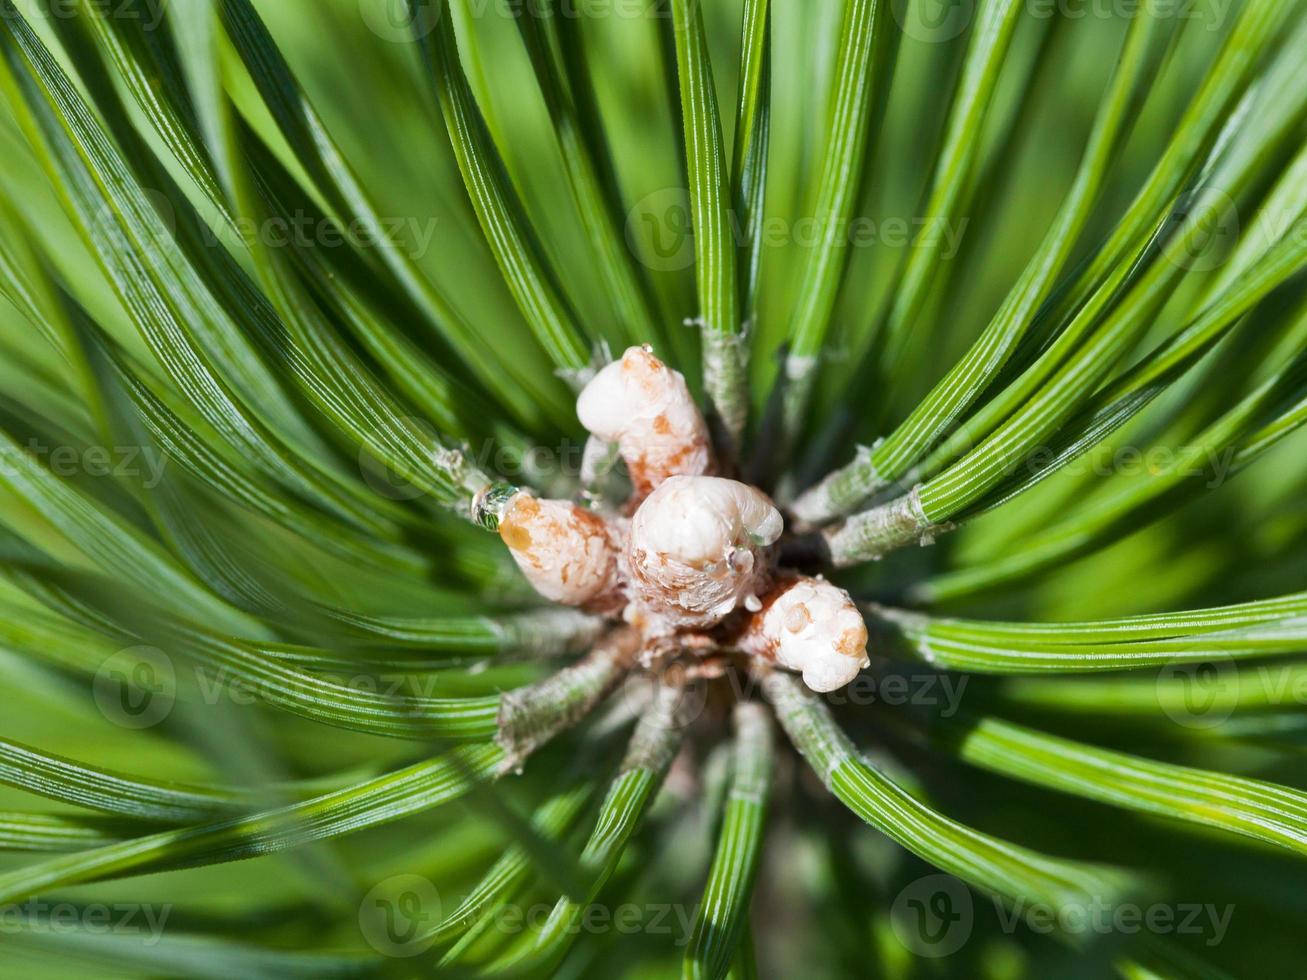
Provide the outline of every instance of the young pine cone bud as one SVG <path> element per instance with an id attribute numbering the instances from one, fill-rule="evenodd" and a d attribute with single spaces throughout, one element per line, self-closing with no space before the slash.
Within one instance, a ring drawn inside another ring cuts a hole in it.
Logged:
<path id="1" fill-rule="evenodd" d="M 814 691 L 822 693 L 836 690 L 851 682 L 869 662 L 866 650 L 868 633 L 861 615 L 847 592 L 821 579 L 801 577 L 782 582 L 768 598 L 765 607 L 753 617 L 739 640 L 739 646 L 744 652 L 774 660 L 779 666 L 801 673 L 805 684 Z"/>
<path id="2" fill-rule="evenodd" d="M 638 499 L 645 497 L 669 476 L 706 474 L 713 468 L 707 426 L 680 373 L 666 366 L 646 347 L 630 347 L 620 360 L 605 366 L 587 385 L 578 398 L 577 412 L 582 425 L 594 435 L 609 442 L 616 442 L 631 476 Z"/>
<path id="3" fill-rule="evenodd" d="M 597 515 L 566 501 L 539 499 L 530 493 L 512 488 L 492 487 L 482 495 L 486 502 L 478 504 L 482 524 L 497 530 L 517 564 L 536 591 L 550 600 L 569 605 L 594 604 L 615 594 L 618 583 L 618 550 L 606 521 Z"/>
<path id="4" fill-rule="evenodd" d="M 758 592 L 766 588 L 768 576 L 767 548 L 781 535 L 783 519 L 768 497 L 757 489 L 732 480 L 705 476 L 674 476 L 664 481 L 641 505 L 632 519 L 628 549 L 630 575 L 645 627 L 653 632 L 710 627 L 741 605 L 753 605 Z"/>

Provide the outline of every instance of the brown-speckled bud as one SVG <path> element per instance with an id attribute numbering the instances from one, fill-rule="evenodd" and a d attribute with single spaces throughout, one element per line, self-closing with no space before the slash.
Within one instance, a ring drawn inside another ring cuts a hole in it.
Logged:
<path id="1" fill-rule="evenodd" d="M 539 499 L 527 492 L 518 492 L 504 506 L 497 530 L 517 564 L 535 589 L 546 598 L 569 605 L 583 605 L 600 599 L 616 590 L 618 582 L 618 550 L 608 523 L 601 517 L 567 501 Z"/>

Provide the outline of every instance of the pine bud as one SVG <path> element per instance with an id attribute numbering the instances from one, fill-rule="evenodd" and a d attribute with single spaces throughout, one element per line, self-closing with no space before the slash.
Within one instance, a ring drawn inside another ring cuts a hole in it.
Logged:
<path id="1" fill-rule="evenodd" d="M 578 417 L 586 429 L 603 440 L 617 443 L 639 498 L 647 496 L 666 478 L 676 475 L 699 475 L 711 472 L 712 462 L 707 425 L 681 374 L 662 363 L 648 347 L 630 347 L 619 360 L 604 367 L 582 391 L 577 404 Z"/>
<path id="2" fill-rule="evenodd" d="M 822 579 L 799 577 L 780 584 L 768 599 L 764 608 L 753 617 L 740 639 L 739 647 L 746 652 L 773 660 L 780 666 L 801 673 L 805 684 L 814 691 L 823 693 L 836 690 L 851 682 L 870 661 L 866 651 L 868 633 L 861 615 L 847 592 Z"/>
<path id="3" fill-rule="evenodd" d="M 592 604 L 614 594 L 618 583 L 618 550 L 607 522 L 597 515 L 566 501 L 541 499 L 524 490 L 498 503 L 497 530 L 518 565 L 537 592 L 551 600 L 570 605 Z"/>
<path id="4" fill-rule="evenodd" d="M 704 628 L 714 625 L 739 606 L 757 603 L 756 593 L 766 587 L 769 568 L 765 552 L 780 536 L 784 521 L 766 494 L 734 480 L 703 476 L 673 476 L 665 481 L 643 502 L 632 519 L 628 549 L 630 575 L 647 632 L 668 632 L 689 627 Z"/>

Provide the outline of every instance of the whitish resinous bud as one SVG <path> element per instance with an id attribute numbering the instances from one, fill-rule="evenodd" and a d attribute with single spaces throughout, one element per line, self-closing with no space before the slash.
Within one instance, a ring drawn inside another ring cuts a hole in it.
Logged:
<path id="1" fill-rule="evenodd" d="M 630 575 L 647 629 L 659 631 L 713 626 L 740 605 L 756 602 L 757 592 L 766 587 L 768 574 L 765 550 L 780 537 L 784 521 L 770 499 L 757 489 L 732 480 L 705 476 L 674 476 L 666 480 L 642 503 L 632 520 L 628 549 Z"/>
<path id="2" fill-rule="evenodd" d="M 869 662 L 866 650 L 868 633 L 860 612 L 847 592 L 823 580 L 801 577 L 781 583 L 748 625 L 739 642 L 743 651 L 774 660 L 779 666 L 801 673 L 804 683 L 815 692 L 834 691 L 850 683 Z"/>
<path id="3" fill-rule="evenodd" d="M 618 584 L 618 549 L 606 520 L 567 501 L 539 499 L 528 492 L 520 491 L 501 504 L 498 533 L 532 586 L 547 599 L 570 605 L 581 605 L 604 600 L 615 592 Z"/>
<path id="4" fill-rule="evenodd" d="M 603 440 L 617 443 L 631 476 L 637 496 L 643 498 L 668 477 L 676 475 L 699 475 L 711 472 L 712 460 L 707 425 L 681 374 L 662 363 L 647 347 L 630 347 L 620 360 L 607 365 L 587 384 L 578 399 L 577 414 L 584 428 Z"/>

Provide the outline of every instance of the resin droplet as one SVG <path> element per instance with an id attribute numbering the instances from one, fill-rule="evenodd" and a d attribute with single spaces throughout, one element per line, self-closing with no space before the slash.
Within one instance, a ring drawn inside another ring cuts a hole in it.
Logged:
<path id="1" fill-rule="evenodd" d="M 508 483 L 496 483 L 484 487 L 474 498 L 471 510 L 471 516 L 474 523 L 489 531 L 498 531 L 504 513 L 510 502 L 521 492 L 521 488 Z"/>
<path id="2" fill-rule="evenodd" d="M 732 480 L 703 476 L 673 476 L 662 483 L 640 506 L 632 520 L 627 554 L 631 579 L 645 627 L 653 633 L 712 626 L 767 586 L 769 568 L 765 552 L 780 536 L 784 521 L 770 499 L 759 490 Z"/>
<path id="3" fill-rule="evenodd" d="M 801 673 L 805 684 L 817 693 L 834 691 L 850 683 L 869 662 L 866 650 L 868 633 L 860 612 L 847 592 L 821 579 L 797 578 L 783 583 L 765 600 L 765 608 L 752 619 L 739 641 L 740 647 L 746 652 L 772 659 L 781 667 Z"/>
<path id="4" fill-rule="evenodd" d="M 583 426 L 597 437 L 617 444 L 629 471 L 638 498 L 645 497 L 669 477 L 677 475 L 701 475 L 712 471 L 712 461 L 708 431 L 702 414 L 692 398 L 682 375 L 661 362 L 647 347 L 630 347 L 620 360 L 605 366 L 585 387 L 578 399 L 577 414 Z"/>
<path id="5" fill-rule="evenodd" d="M 527 492 L 519 492 L 504 504 L 498 526 L 500 536 L 532 586 L 542 595 L 554 601 L 570 605 L 593 603 L 614 593 L 618 584 L 618 550 L 607 523 L 601 517 L 566 501 L 539 499 Z"/>

